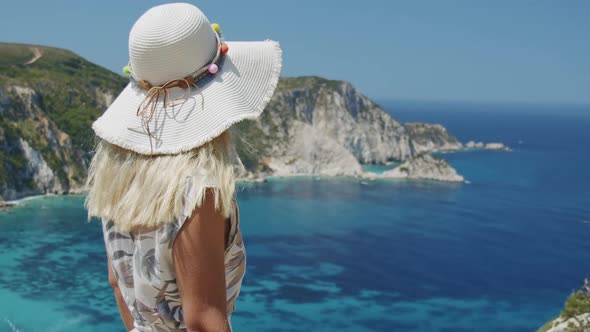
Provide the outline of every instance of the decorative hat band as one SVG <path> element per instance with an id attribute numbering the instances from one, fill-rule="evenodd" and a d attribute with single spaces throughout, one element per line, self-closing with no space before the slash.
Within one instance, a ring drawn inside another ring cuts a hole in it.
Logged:
<path id="1" fill-rule="evenodd" d="M 190 90 L 194 87 L 198 90 L 202 98 L 202 107 L 204 107 L 204 97 L 197 83 L 201 80 L 210 75 L 214 75 L 218 72 L 219 68 L 218 64 L 222 57 L 226 55 L 229 49 L 223 38 L 219 24 L 213 23 L 211 26 L 216 33 L 216 54 L 209 63 L 183 78 L 171 80 L 160 86 L 154 86 L 148 82 L 134 76 L 132 69 L 129 64 L 123 68 L 123 73 L 128 76 L 133 83 L 140 88 L 147 91 L 145 98 L 139 105 L 136 113 L 141 119 L 142 125 L 145 129 L 150 139 L 150 147 L 153 153 L 152 138 L 158 139 L 150 131 L 149 123 L 152 119 L 156 110 L 157 105 L 162 101 L 164 111 L 166 111 L 168 106 L 173 107 L 180 100 L 185 100 L 190 94 Z M 170 101 L 170 94 L 168 90 L 173 88 L 179 88 L 184 90 L 185 94 Z"/>

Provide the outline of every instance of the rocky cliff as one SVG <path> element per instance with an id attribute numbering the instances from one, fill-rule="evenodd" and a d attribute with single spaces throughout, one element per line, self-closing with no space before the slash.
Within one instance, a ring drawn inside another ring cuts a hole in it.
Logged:
<path id="1" fill-rule="evenodd" d="M 317 77 L 302 77 L 298 78 L 285 78 L 281 80 L 272 100 L 256 125 L 262 134 L 258 143 L 270 147 L 266 152 L 265 167 L 279 174 L 290 173 L 309 173 L 329 175 L 357 175 L 361 173 L 360 163 L 383 163 L 390 160 L 404 160 L 412 156 L 410 140 L 403 125 L 395 120 L 357 90 L 348 82 L 328 80 Z"/>
<path id="2" fill-rule="evenodd" d="M 91 124 L 112 101 L 128 80 L 66 50 L 37 46 L 0 43 L 0 195 L 6 200 L 34 194 L 75 192 L 81 189 L 93 143 Z M 457 149 L 462 145 L 441 126 L 415 123 L 404 124 L 397 121 L 347 82 L 330 80 L 317 77 L 281 78 L 276 94 L 259 120 L 243 122 L 236 126 L 239 131 L 238 151 L 251 176 L 270 175 L 362 175 L 362 164 L 368 163 L 381 164 L 392 160 L 405 161 L 426 151 Z"/>
<path id="3" fill-rule="evenodd" d="M 414 123 L 404 123 L 404 126 L 408 134 L 411 138 L 412 151 L 417 155 L 425 152 L 440 151 L 450 151 L 463 149 L 463 144 L 459 142 L 456 138 L 449 133 L 446 128 L 438 124 L 418 123 L 412 122 Z"/>
<path id="4" fill-rule="evenodd" d="M 92 145 L 93 138 L 89 129 L 91 124 L 124 86 L 125 81 L 122 77 L 89 62 L 69 51 L 46 47 L 10 44 L 0 44 L 0 195 L 5 199 L 12 199 L 28 195 L 48 193 L 61 193 L 79 190 L 84 178 L 89 158 L 88 152 Z"/>
<path id="5" fill-rule="evenodd" d="M 261 117 L 254 125 L 260 133 L 255 145 L 271 147 L 258 153 L 265 156 L 263 169 L 276 175 L 300 174 L 309 173 L 324 175 L 358 175 L 362 173 L 361 164 L 382 164 L 393 160 L 404 161 L 425 152 L 462 149 L 463 145 L 442 126 L 422 123 L 400 123 L 347 82 L 330 80 L 317 77 L 282 78 L 271 102 Z"/>

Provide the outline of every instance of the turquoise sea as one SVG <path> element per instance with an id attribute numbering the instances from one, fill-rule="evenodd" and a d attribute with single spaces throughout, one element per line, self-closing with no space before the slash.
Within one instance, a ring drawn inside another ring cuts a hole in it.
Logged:
<path id="1" fill-rule="evenodd" d="M 395 102 L 382 103 L 398 120 L 440 122 L 462 140 L 500 141 L 514 148 L 512 152 L 476 151 L 443 155 L 470 183 L 454 184 L 425 181 L 371 181 L 351 179 L 299 178 L 249 185 L 238 193 L 248 260 L 247 276 L 232 321 L 236 331 L 534 331 L 559 313 L 567 296 L 590 275 L 590 155 L 590 108 L 569 106 Z M 107 278 L 106 262 L 99 223 L 86 223 L 82 197 L 70 196 L 27 200 L 21 207 L 0 212 L 0 331 L 124 331 Z"/>

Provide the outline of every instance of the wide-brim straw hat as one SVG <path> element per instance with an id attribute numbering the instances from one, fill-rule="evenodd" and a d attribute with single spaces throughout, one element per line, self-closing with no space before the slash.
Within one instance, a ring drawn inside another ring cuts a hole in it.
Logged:
<path id="1" fill-rule="evenodd" d="M 94 122 L 93 128 L 97 136 L 110 143 L 135 152 L 148 155 L 175 154 L 193 149 L 213 139 L 238 121 L 257 118 L 271 99 L 279 79 L 282 61 L 282 53 L 278 42 L 269 40 L 249 42 L 224 41 L 218 24 L 211 24 L 206 16 L 195 6 L 183 2 L 153 7 L 141 16 L 131 30 L 129 37 L 129 48 L 130 62 L 126 69 L 131 81 L 99 119 Z"/>

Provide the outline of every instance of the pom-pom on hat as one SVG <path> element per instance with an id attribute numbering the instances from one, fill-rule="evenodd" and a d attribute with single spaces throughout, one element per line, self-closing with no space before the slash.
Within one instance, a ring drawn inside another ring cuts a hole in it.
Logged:
<path id="1" fill-rule="evenodd" d="M 130 78 L 130 82 L 101 117 L 94 122 L 93 128 L 97 136 L 110 143 L 135 152 L 148 155 L 175 154 L 193 149 L 213 139 L 235 123 L 245 119 L 257 118 L 271 99 L 279 79 L 282 61 L 282 53 L 278 42 L 268 40 L 250 42 L 224 41 L 219 23 L 211 24 L 205 15 L 195 6 L 183 2 L 153 7 L 141 16 L 134 25 L 129 36 L 129 63 L 123 70 Z"/>

